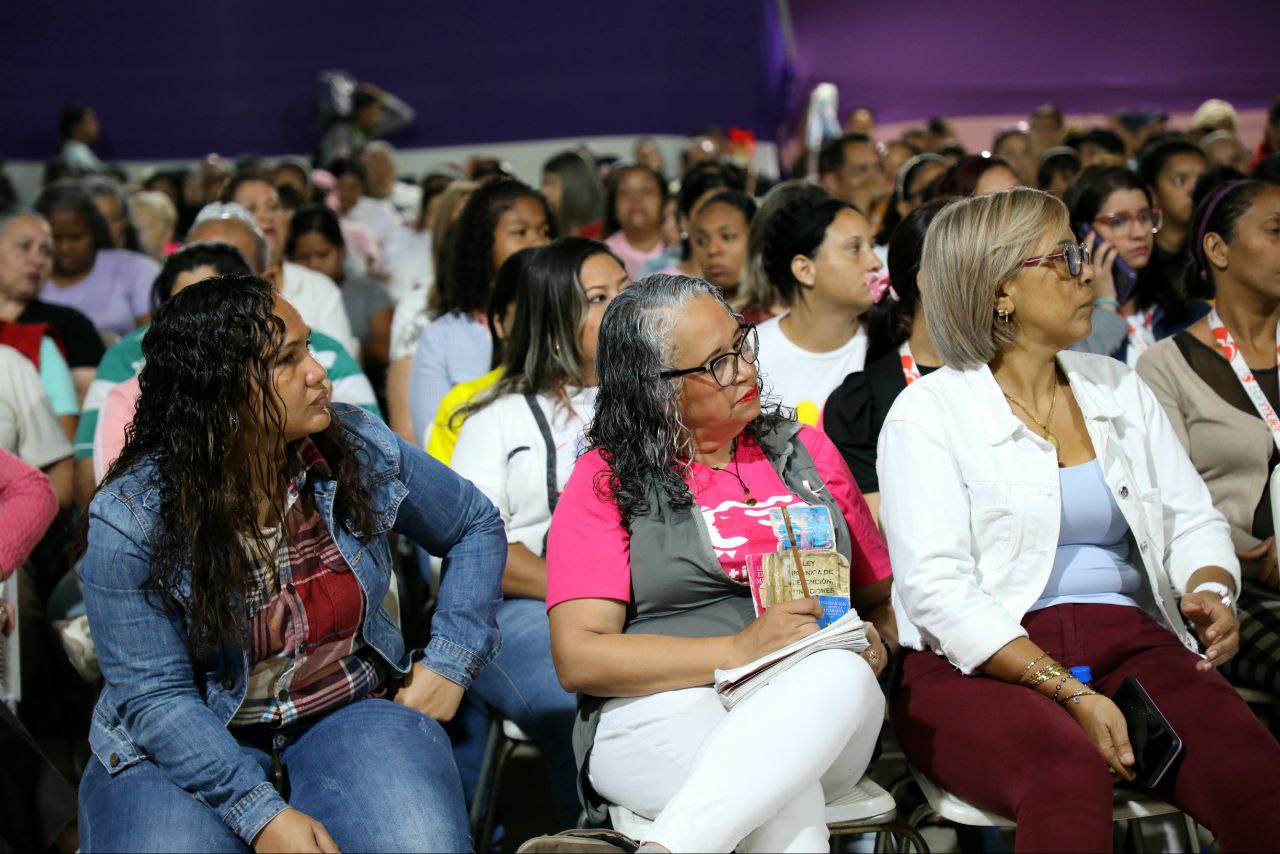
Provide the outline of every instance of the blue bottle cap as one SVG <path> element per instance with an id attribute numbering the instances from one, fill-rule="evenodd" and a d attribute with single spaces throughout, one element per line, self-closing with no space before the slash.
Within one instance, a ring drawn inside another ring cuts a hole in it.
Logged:
<path id="1" fill-rule="evenodd" d="M 1069 668 L 1071 675 L 1082 683 L 1087 684 L 1092 681 L 1092 672 L 1090 666 L 1074 666 Z"/>

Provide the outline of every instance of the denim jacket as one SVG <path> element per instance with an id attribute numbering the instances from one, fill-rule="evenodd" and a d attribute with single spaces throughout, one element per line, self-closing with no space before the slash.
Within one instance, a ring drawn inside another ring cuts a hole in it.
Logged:
<path id="1" fill-rule="evenodd" d="M 149 758 L 174 782 L 214 810 L 247 844 L 286 805 L 254 760 L 240 748 L 228 724 L 246 696 L 249 667 L 246 650 L 226 641 L 213 651 L 193 652 L 188 641 L 189 621 L 184 602 L 189 580 L 174 599 L 141 589 L 150 572 L 149 543 L 161 498 L 151 463 L 143 463 L 104 486 L 90 505 L 88 548 L 82 567 L 86 606 L 105 682 L 93 716 L 90 734 L 91 749 L 111 775 Z M 507 551 L 506 537 L 497 510 L 473 485 L 398 437 L 383 424 L 357 407 L 334 404 L 332 409 L 349 447 L 364 467 L 376 520 L 374 536 L 364 543 L 333 521 L 335 482 L 315 476 L 309 481 L 318 508 L 364 594 L 367 609 L 361 635 L 395 673 L 405 674 L 416 660 L 465 688 L 498 651 L 500 641 L 495 619 Z M 393 574 L 387 530 L 395 530 L 445 561 L 430 640 L 424 650 L 405 651 L 401 632 L 382 605 Z"/>

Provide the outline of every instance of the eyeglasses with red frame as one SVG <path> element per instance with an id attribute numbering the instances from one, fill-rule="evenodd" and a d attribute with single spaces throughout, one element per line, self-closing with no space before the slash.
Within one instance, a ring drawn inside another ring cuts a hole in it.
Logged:
<path id="1" fill-rule="evenodd" d="M 1079 276 L 1084 264 L 1090 263 L 1091 254 L 1088 246 L 1084 243 L 1064 243 L 1057 251 L 1041 256 L 1024 259 L 1020 262 L 1020 266 L 1024 267 L 1040 265 L 1047 261 L 1063 261 L 1070 276 L 1074 277 Z"/>

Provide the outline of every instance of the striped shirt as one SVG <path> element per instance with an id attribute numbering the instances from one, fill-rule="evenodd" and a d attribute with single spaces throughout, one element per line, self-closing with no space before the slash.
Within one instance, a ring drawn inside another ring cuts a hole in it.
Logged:
<path id="1" fill-rule="evenodd" d="M 143 364 L 142 339 L 148 327 L 139 327 L 108 349 L 86 394 L 74 441 L 75 458 L 92 458 L 99 412 L 113 388 L 139 374 Z M 359 406 L 381 418 L 373 388 L 354 360 L 340 343 L 317 330 L 311 330 L 311 347 L 318 361 L 326 370 L 333 385 L 332 400 Z"/>
<path id="2" fill-rule="evenodd" d="M 330 477 L 328 466 L 316 445 L 307 437 L 297 446 L 296 473 L 287 486 L 282 537 L 278 528 L 269 539 L 270 554 L 255 556 L 254 585 L 247 604 L 249 670 L 247 695 L 231 722 L 232 727 L 262 724 L 278 727 L 308 719 L 379 691 L 385 678 L 379 655 L 361 639 L 361 631 L 367 607 L 362 587 L 336 545 L 306 485 L 311 475 Z"/>

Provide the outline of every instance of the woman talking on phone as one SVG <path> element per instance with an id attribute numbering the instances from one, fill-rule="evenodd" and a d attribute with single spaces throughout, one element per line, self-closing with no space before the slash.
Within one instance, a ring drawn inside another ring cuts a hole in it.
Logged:
<path id="1" fill-rule="evenodd" d="M 1223 851 L 1265 850 L 1280 833 L 1280 747 L 1216 669 L 1235 655 L 1240 635 L 1233 608 L 1241 577 L 1229 530 L 1154 395 L 1132 371 L 1109 357 L 1065 351 L 1090 332 L 1093 292 L 1088 250 L 1072 235 L 1065 206 L 1039 190 L 1019 188 L 954 202 L 937 215 L 925 237 L 920 270 L 929 333 L 946 365 L 900 393 L 882 428 L 879 446 L 880 517 L 895 570 L 894 605 L 905 654 L 891 703 L 895 730 L 909 760 L 919 770 L 967 802 L 1017 821 L 1018 850 L 1111 851 L 1113 782 L 1142 776 L 1154 792 L 1214 832 Z M 1110 698 L 1130 676 L 1139 681 L 1183 743 L 1181 756 L 1164 773 Z"/>
<path id="2" fill-rule="evenodd" d="M 444 729 L 475 675 L 498 651 L 495 615 L 507 545 L 498 513 L 476 488 L 411 446 L 361 409 L 330 402 L 331 384 L 308 348 L 309 331 L 296 310 L 262 278 L 224 275 L 189 286 L 159 308 L 143 344 L 141 392 L 130 436 L 89 508 L 88 547 L 82 568 L 86 606 L 105 682 L 89 735 L 94 754 L 80 784 L 80 830 L 84 851 L 272 851 L 471 850 L 461 786 Z M 444 574 L 430 640 L 422 650 L 405 651 L 395 611 L 384 605 L 392 579 L 391 529 L 444 558 Z"/>
<path id="3" fill-rule="evenodd" d="M 1065 202 L 1070 210 L 1073 230 L 1092 253 L 1094 307 L 1118 311 L 1128 322 L 1129 334 L 1114 356 L 1133 368 L 1146 348 L 1199 320 L 1210 309 L 1206 303 L 1187 300 L 1178 281 L 1166 278 L 1160 265 L 1152 264 L 1155 238 L 1163 223 L 1163 211 L 1154 205 L 1150 191 L 1137 174 L 1124 167 L 1098 165 L 1085 169 L 1066 193 Z"/>

